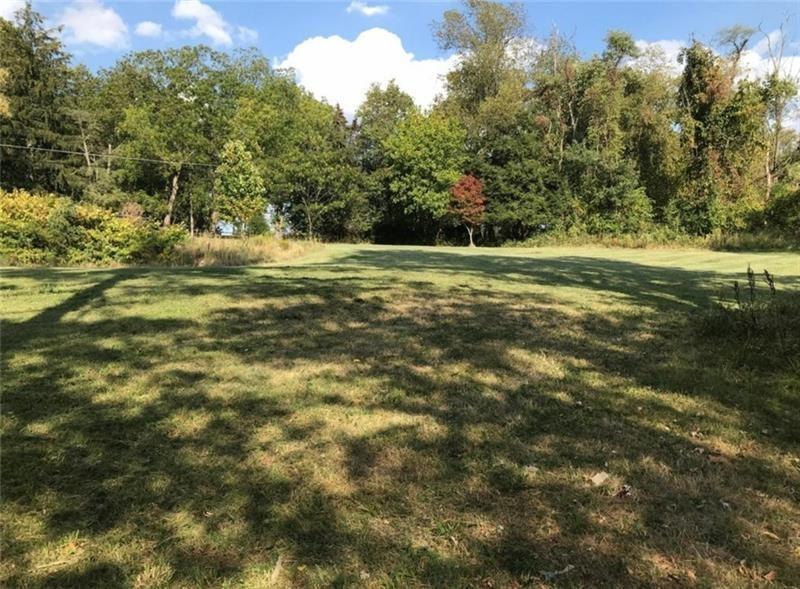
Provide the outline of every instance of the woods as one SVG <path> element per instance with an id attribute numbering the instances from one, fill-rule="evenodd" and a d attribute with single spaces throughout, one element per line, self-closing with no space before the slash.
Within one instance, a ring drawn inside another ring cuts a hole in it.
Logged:
<path id="1" fill-rule="evenodd" d="M 201 46 L 130 53 L 110 68 L 94 72 L 73 63 L 59 37 L 28 4 L 10 22 L 0 18 L 0 132 L 3 138 L 1 188 L 55 193 L 119 213 L 136 209 L 145 220 L 182 227 L 194 234 L 213 232 L 218 221 L 229 221 L 240 233 L 287 232 L 315 239 L 413 243 L 466 243 L 474 235 L 483 246 L 524 240 L 541 235 L 622 235 L 658 232 L 674 236 L 748 232 L 800 235 L 800 152 L 797 129 L 791 125 L 798 85 L 782 66 L 784 36 L 768 36 L 771 71 L 755 79 L 741 62 L 743 51 L 764 35 L 744 26 L 731 27 L 707 42 L 692 38 L 673 65 L 654 49 L 642 49 L 627 32 L 609 31 L 601 54 L 582 57 L 569 39 L 555 31 L 544 40 L 527 37 L 529 20 L 522 6 L 469 0 L 458 10 L 446 10 L 433 32 L 442 50 L 460 55 L 446 82 L 446 93 L 425 111 L 395 84 L 374 85 L 355 114 L 318 100 L 296 83 L 293 72 L 272 69 L 267 58 L 253 49 L 225 53 Z M 451 212 L 451 193 L 464 175 L 481 183 L 484 212 L 466 224 Z"/>

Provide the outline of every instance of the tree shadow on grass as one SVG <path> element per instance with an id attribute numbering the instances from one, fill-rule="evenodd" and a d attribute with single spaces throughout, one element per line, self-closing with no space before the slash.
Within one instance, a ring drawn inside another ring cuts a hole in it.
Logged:
<path id="1" fill-rule="evenodd" d="M 512 586 L 547 582 L 541 572 L 577 567 L 558 579 L 561 584 L 601 586 L 663 586 L 741 582 L 740 563 L 754 577 L 774 570 L 783 584 L 800 575 L 788 538 L 795 532 L 797 473 L 779 456 L 798 451 L 796 433 L 774 420 L 796 420 L 798 399 L 787 396 L 744 405 L 751 391 L 741 391 L 740 373 L 709 370 L 706 353 L 688 338 L 691 332 L 660 315 L 684 306 L 673 299 L 676 288 L 693 293 L 698 304 L 710 295 L 705 274 L 594 261 L 475 262 L 434 254 L 361 259 L 355 267 L 255 272 L 250 270 L 105 272 L 83 290 L 25 322 L 4 324 L 3 503 L 15 517 L 4 534 L 7 586 L 89 586 L 139 583 L 209 585 L 247 581 L 260 566 L 269 579 L 280 556 L 285 561 L 285 581 L 299 585 Z M 528 285 L 556 284 L 624 294 L 647 308 L 608 311 L 578 310 L 542 293 L 502 292 L 490 288 L 456 290 L 425 280 L 361 273 L 370 264 L 381 269 L 407 268 Z M 102 311 L 155 297 L 224 298 L 189 315 L 105 317 Z M 64 538 L 77 531 L 75 556 L 62 556 Z M 599 470 L 611 473 L 610 481 L 596 488 L 586 479 Z M 768 420 L 773 434 L 748 447 Z M 83 554 L 112 544 L 112 556 Z M 42 543 L 49 545 L 53 560 L 42 564 Z M 780 375 L 759 375 L 764 388 Z M 747 443 L 732 448 L 740 429 Z"/>
<path id="2" fill-rule="evenodd" d="M 689 270 L 675 266 L 653 266 L 610 258 L 571 256 L 550 257 L 542 255 L 531 257 L 523 255 L 467 254 L 428 249 L 375 249 L 362 250 L 316 265 L 340 272 L 347 272 L 354 268 L 396 271 L 427 272 L 477 279 L 486 279 L 498 284 L 573 287 L 590 291 L 612 292 L 632 298 L 636 303 L 668 308 L 705 305 L 719 295 L 719 285 L 730 285 L 735 278 L 741 280 L 747 264 L 736 274 Z M 779 283 L 786 288 L 800 288 L 800 276 L 782 276 Z"/>

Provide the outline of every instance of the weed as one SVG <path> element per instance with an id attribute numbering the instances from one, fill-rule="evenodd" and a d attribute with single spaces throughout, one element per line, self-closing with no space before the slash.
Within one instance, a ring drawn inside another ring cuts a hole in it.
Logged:
<path id="1" fill-rule="evenodd" d="M 786 363 L 800 368 L 800 295 L 796 291 L 778 292 L 774 276 L 765 268 L 759 277 L 763 283 L 760 289 L 758 274 L 748 265 L 744 284 L 735 279 L 732 284 L 732 300 L 727 300 L 723 292 L 718 303 L 705 315 L 701 324 L 703 332 L 707 335 L 718 338 L 734 338 L 740 345 L 745 356 L 756 354 L 759 362 Z"/>

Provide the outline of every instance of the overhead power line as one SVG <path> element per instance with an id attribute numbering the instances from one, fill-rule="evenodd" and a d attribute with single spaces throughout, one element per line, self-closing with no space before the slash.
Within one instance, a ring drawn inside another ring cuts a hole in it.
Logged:
<path id="1" fill-rule="evenodd" d="M 142 158 L 104 153 L 101 154 L 89 152 L 88 155 L 97 158 L 115 159 L 153 163 L 173 165 L 213 168 L 216 166 L 210 164 L 195 162 L 184 162 L 146 158 Z M 13 149 L 41 151 L 45 152 L 85 156 L 87 152 L 42 147 L 0 143 L 0 147 Z"/>

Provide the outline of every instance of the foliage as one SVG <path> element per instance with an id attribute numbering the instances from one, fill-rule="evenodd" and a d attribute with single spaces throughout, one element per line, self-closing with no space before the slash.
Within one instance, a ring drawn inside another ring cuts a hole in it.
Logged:
<path id="1" fill-rule="evenodd" d="M 3 85 L 3 93 L 13 117 L 0 117 L 0 135 L 5 143 L 49 149 L 69 149 L 73 147 L 70 140 L 76 133 L 68 112 L 73 100 L 70 93 L 71 73 L 69 66 L 69 57 L 63 49 L 57 30 L 47 28 L 43 17 L 32 9 L 29 1 L 17 14 L 14 22 L 0 18 L 0 69 L 5 70 L 6 79 Z M 11 149 L 3 147 L 2 157 L 3 163 L 2 188 L 32 188 L 71 193 L 67 164 L 75 163 L 75 156 L 36 150 Z"/>
<path id="2" fill-rule="evenodd" d="M 350 133 L 342 112 L 304 97 L 300 107 L 301 118 L 298 123 L 296 133 L 282 163 L 281 171 L 283 191 L 276 190 L 277 202 L 286 213 L 293 226 L 312 239 L 321 236 L 332 239 L 359 237 L 368 231 L 370 223 L 362 174 L 355 162 Z"/>
<path id="3" fill-rule="evenodd" d="M 393 79 L 383 89 L 374 83 L 367 92 L 363 101 L 356 114 L 356 126 L 358 149 L 362 167 L 368 172 L 373 172 L 378 170 L 384 165 L 383 144 L 392 134 L 399 123 L 417 110 L 411 96 L 401 90 Z"/>
<path id="4" fill-rule="evenodd" d="M 0 118 L 10 116 L 11 113 L 10 106 L 8 99 L 3 92 L 5 91 L 5 86 L 8 80 L 9 75 L 7 69 L 0 68 Z"/>
<path id="5" fill-rule="evenodd" d="M 19 190 L 9 192 L 0 191 L 0 255 L 7 263 L 15 265 L 36 264 L 90 264 L 150 262 L 162 259 L 184 238 L 184 230 L 177 228 L 160 230 L 149 223 L 134 219 L 117 217 L 110 211 L 88 203 L 76 203 L 68 198 L 44 194 L 33 194 Z"/>
<path id="6" fill-rule="evenodd" d="M 242 141 L 232 141 L 225 144 L 221 156 L 221 162 L 216 169 L 214 187 L 216 211 L 220 219 L 234 224 L 241 230 L 245 229 L 248 222 L 260 215 L 264 215 L 266 203 L 264 182 L 252 160 L 252 156 Z"/>
<path id="7" fill-rule="evenodd" d="M 482 181 L 471 175 L 464 175 L 454 184 L 451 190 L 451 197 L 450 212 L 458 222 L 465 225 L 468 233 L 470 245 L 474 247 L 473 232 L 475 226 L 480 224 L 485 219 L 485 207 L 484 186 Z"/>
<path id="8" fill-rule="evenodd" d="M 413 114 L 397 125 L 394 133 L 385 140 L 384 147 L 390 168 L 390 189 L 394 202 L 402 206 L 406 213 L 437 223 L 447 212 L 450 199 L 450 189 L 460 176 L 465 163 L 464 142 L 464 132 L 457 121 L 438 113 L 427 115 Z"/>
<path id="9" fill-rule="evenodd" d="M 525 16 L 521 4 L 507 4 L 482 0 L 464 0 L 463 10 L 446 10 L 441 21 L 435 25 L 435 36 L 442 50 L 456 50 L 462 57 L 457 65 L 447 76 L 448 96 L 466 116 L 476 113 L 483 101 L 496 95 L 504 79 L 514 67 L 515 57 L 525 46 L 515 46 L 515 42 L 520 38 L 524 29 Z"/>

